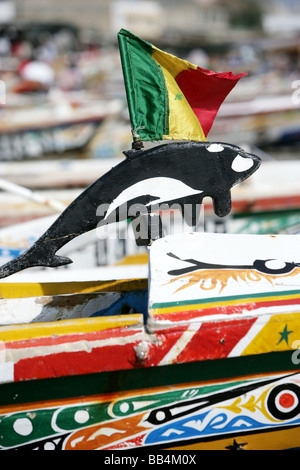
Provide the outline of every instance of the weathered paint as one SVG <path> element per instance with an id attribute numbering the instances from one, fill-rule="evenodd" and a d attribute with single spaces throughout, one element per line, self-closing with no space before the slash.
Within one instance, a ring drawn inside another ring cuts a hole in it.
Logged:
<path id="1" fill-rule="evenodd" d="M 289 92 L 285 95 L 279 95 L 275 94 L 271 96 L 258 97 L 256 92 L 252 99 L 235 102 L 227 102 L 223 103 L 213 127 L 210 136 L 217 139 L 233 142 L 237 141 L 246 143 L 250 145 L 255 145 L 260 148 L 265 146 L 280 145 L 288 145 L 297 141 L 297 135 L 299 131 L 299 105 L 298 100 L 291 100 Z"/>
<path id="2" fill-rule="evenodd" d="M 130 362 L 130 356 L 136 361 L 134 347 L 143 340 L 143 318 L 141 314 L 130 315 L 71 320 L 56 322 L 7 327 L 2 327 L 0 331 L 1 351 L 1 365 L 8 364 L 13 364 L 13 380 L 17 381 L 64 376 L 68 375 L 98 372 L 102 370 L 115 370 L 134 367 Z"/>
<path id="3" fill-rule="evenodd" d="M 76 294 L 68 294 L 49 296 L 42 296 L 18 298 L 0 299 L 0 325 L 10 325 L 27 323 L 46 322 L 50 322 L 69 319 L 94 317 L 99 316 L 121 315 L 131 312 L 136 312 L 143 313 L 146 317 L 147 309 L 147 303 L 148 293 L 147 289 L 139 289 L 125 292 L 118 291 L 114 292 Z"/>
<path id="4" fill-rule="evenodd" d="M 117 315 L 137 312 L 147 317 L 148 283 L 147 279 L 130 280 L 75 282 L 31 283 L 0 283 L 0 325 L 15 325 L 29 323 L 53 322 L 70 319 Z"/>
<path id="5" fill-rule="evenodd" d="M 141 314 L 105 317 L 99 317 L 22 325 L 0 327 L 1 367 L 13 369 L 13 375 L 10 381 L 29 380 L 101 372 L 106 370 L 117 371 L 121 369 L 151 368 L 174 364 L 186 364 L 197 361 L 216 360 L 221 358 L 244 357 L 275 352 L 287 352 L 298 354 L 300 327 L 299 313 L 285 314 L 262 315 L 261 317 L 248 315 L 244 318 L 220 320 L 214 319 L 201 322 L 199 316 L 196 322 L 177 322 L 151 332 L 146 328 Z M 6 374 L 1 380 L 7 382 Z"/>

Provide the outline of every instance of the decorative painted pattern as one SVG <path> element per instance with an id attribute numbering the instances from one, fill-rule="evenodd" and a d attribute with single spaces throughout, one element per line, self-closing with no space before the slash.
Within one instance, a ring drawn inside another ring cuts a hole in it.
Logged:
<path id="1" fill-rule="evenodd" d="M 215 359 L 219 357 L 233 357 L 294 349 L 300 335 L 300 280 L 298 262 L 300 260 L 299 237 L 279 236 L 233 236 L 221 234 L 194 233 L 168 237 L 154 242 L 150 252 L 150 281 L 148 326 L 154 331 L 160 332 L 174 324 L 174 329 L 184 324 L 188 324 L 189 339 L 172 357 L 173 362 L 192 360 Z"/>
<path id="2" fill-rule="evenodd" d="M 80 399 L 68 399 L 9 406 L 0 408 L 0 449 L 72 450 L 119 449 L 138 448 L 142 446 L 156 446 L 168 448 L 183 448 L 188 445 L 193 449 L 210 446 L 220 449 L 234 449 L 240 446 L 246 449 L 257 448 L 256 434 L 260 433 L 260 443 L 266 449 L 296 447 L 300 441 L 300 373 L 281 374 L 258 377 L 246 377 L 233 380 L 186 384 L 152 389 L 84 397 Z M 281 438 L 277 440 L 275 431 L 280 431 Z M 293 432 L 293 438 L 289 440 L 291 428 Z"/>
<path id="3" fill-rule="evenodd" d="M 150 309 L 158 304 L 171 303 L 181 305 L 196 304 L 232 300 L 260 298 L 271 296 L 276 297 L 299 294 L 300 264 L 299 236 L 279 235 L 236 235 L 209 233 L 184 233 L 154 241 L 150 251 Z"/>
<path id="4" fill-rule="evenodd" d="M 206 290 L 198 286 L 198 281 L 179 291 L 169 281 L 186 274 L 184 270 L 200 271 L 198 251 L 202 252 L 204 247 L 209 254 L 213 247 L 220 253 L 224 239 L 214 235 L 212 248 L 204 234 L 185 234 L 183 248 L 176 238 L 175 244 L 181 251 L 178 256 L 169 257 L 173 239 L 165 238 L 154 243 L 150 249 L 151 265 L 148 319 L 137 306 L 136 314 L 130 314 L 131 300 L 130 295 L 136 293 L 135 288 L 142 287 L 137 281 L 121 283 L 77 283 L 64 286 L 65 292 L 85 291 L 87 296 L 93 293 L 119 295 L 104 308 L 100 302 L 91 312 L 92 317 L 67 320 L 4 326 L 0 327 L 0 382 L 8 382 L 131 369 L 252 355 L 297 349 L 300 336 L 300 290 L 296 288 L 299 281 L 297 259 L 286 258 L 288 263 L 282 264 L 264 263 L 253 262 L 253 253 L 247 254 L 247 260 L 237 256 L 229 264 L 244 270 L 254 266 L 277 278 L 271 282 L 264 278 L 254 282 L 235 279 L 230 279 L 220 295 L 218 287 Z M 286 249 L 285 238 L 251 238 L 256 250 L 261 249 L 260 256 L 265 253 L 271 259 L 270 242 L 286 256 L 292 251 L 293 256 L 297 256 L 297 236 Z M 216 276 L 225 270 L 228 263 L 225 255 L 214 271 Z M 11 297 L 10 285 L 1 285 L 4 296 Z M 212 262 L 209 258 L 204 264 L 212 271 Z M 122 315 L 122 309 L 128 301 L 127 315 Z M 44 290 L 56 288 L 45 285 Z M 126 296 L 121 290 L 127 286 Z M 148 309 L 143 296 L 143 307 Z M 139 293 L 144 294 L 146 290 L 138 289 Z M 160 245 L 164 246 L 165 251 L 160 249 Z M 191 259 L 190 252 L 196 257 Z M 191 251 L 185 254 L 187 247 Z M 165 263 L 166 256 L 170 264 Z M 242 237 L 245 242 L 250 239 Z M 31 285 L 28 292 L 35 287 Z"/>
<path id="5" fill-rule="evenodd" d="M 149 313 L 146 326 L 142 313 L 86 318 L 0 327 L 0 375 L 2 399 L 0 407 L 0 445 L 2 449 L 120 449 L 153 446 L 168 448 L 184 447 L 201 448 L 206 444 L 222 449 L 257 448 L 257 434 L 266 448 L 300 447 L 300 375 L 294 355 L 299 346 L 300 330 L 298 275 L 290 276 L 300 259 L 293 243 L 286 250 L 292 250 L 293 256 L 284 264 L 275 264 L 278 276 L 272 284 L 266 278 L 254 283 L 231 279 L 220 294 L 216 295 L 216 289 L 202 290 L 197 283 L 174 293 L 174 284 L 169 282 L 171 275 L 164 276 L 163 272 L 193 267 L 199 271 L 199 257 L 194 249 L 193 257 L 183 253 L 172 259 L 173 265 L 165 265 L 162 252 L 150 268 L 156 270 L 156 277 L 150 276 Z M 73 381 L 77 376 L 87 381 L 91 374 L 94 380 L 103 377 L 105 387 L 92 393 L 80 393 L 71 386 L 64 398 L 59 395 L 48 399 L 40 394 L 39 399 L 27 398 L 15 402 L 4 394 L 12 387 L 20 387 L 31 382 L 39 388 L 44 379 Z M 183 380 L 176 376 L 175 370 L 183 366 L 190 371 L 191 364 L 201 368 L 206 361 L 214 371 L 209 380 L 190 375 Z M 219 362 L 243 360 L 243 371 L 216 376 Z M 265 357 L 274 359 L 270 367 L 244 375 L 254 361 L 263 362 Z M 123 371 L 125 375 L 136 374 L 133 388 L 118 384 Z M 248 259 L 230 260 L 232 266 L 254 266 L 253 258 L 247 253 Z M 195 244 L 184 244 L 192 249 L 197 245 L 201 252 L 208 247 L 194 234 Z M 286 356 L 290 354 L 287 367 L 282 367 L 279 356 Z M 223 258 L 214 271 L 221 271 L 228 262 Z M 101 287 L 94 284 L 80 288 L 97 290 Z M 274 269 L 274 264 L 264 264 L 263 269 Z M 167 372 L 175 364 L 171 381 Z M 64 287 L 70 290 L 78 288 L 77 284 Z M 202 262 L 211 267 L 212 260 L 208 259 Z M 152 377 L 149 383 L 145 379 L 146 374 Z M 153 382 L 153 369 L 158 378 Z M 275 441 L 273 432 L 281 437 Z M 108 283 L 108 290 L 116 287 Z"/>
<path id="6" fill-rule="evenodd" d="M 110 371 L 115 371 L 200 361 L 243 356 L 280 351 L 297 350 L 300 334 L 300 315 L 290 314 L 283 314 L 218 321 L 208 321 L 186 324 L 179 324 L 150 333 L 145 330 L 143 316 L 138 314 L 62 321 L 0 328 L 0 382 L 11 382 Z"/>

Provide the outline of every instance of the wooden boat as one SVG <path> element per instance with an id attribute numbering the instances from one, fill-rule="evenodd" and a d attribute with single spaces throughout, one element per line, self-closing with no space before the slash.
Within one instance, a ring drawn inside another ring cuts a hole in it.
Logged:
<path id="1" fill-rule="evenodd" d="M 80 189 L 86 187 L 94 181 L 96 176 L 100 176 L 106 172 L 121 160 L 121 154 L 120 157 L 99 159 L 91 158 L 74 159 L 65 157 L 33 161 L 28 160 L 9 162 L 0 162 L 0 170 L 1 178 L 18 185 L 23 186 L 36 191 L 42 191 L 53 195 L 55 191 L 59 193 L 59 191 L 70 189 L 77 189 L 79 194 Z"/>
<path id="2" fill-rule="evenodd" d="M 201 449 L 282 449 L 299 447 L 299 272 L 286 264 L 284 274 L 278 274 L 278 265 L 274 264 L 276 274 L 272 276 L 270 266 L 265 265 L 266 272 L 259 271 L 253 262 L 256 257 L 292 259 L 299 259 L 299 237 L 250 235 L 198 234 L 193 233 L 163 238 L 154 242 L 149 251 L 150 265 L 149 281 L 145 279 L 104 282 L 1 284 L 1 312 L 5 303 L 22 301 L 22 309 L 36 297 L 44 312 L 35 322 L 2 326 L 0 330 L 1 342 L 1 449 L 75 450 L 86 449 L 121 450 L 142 448 L 154 452 L 156 448 L 188 450 Z M 72 317 L 60 320 L 47 318 L 46 311 L 55 310 L 62 313 L 62 304 Z M 212 267 L 203 269 L 201 262 L 210 263 Z"/>
<path id="3" fill-rule="evenodd" d="M 63 95 L 59 95 L 54 103 L 40 103 L 36 105 L 26 106 L 22 109 L 12 109 L 8 107 L 2 110 L 0 122 L 0 161 L 34 160 L 49 155 L 62 155 L 69 152 L 79 152 L 85 149 L 96 135 L 101 124 L 109 117 L 114 116 L 120 112 L 121 106 L 119 100 L 113 100 L 104 102 L 100 101 L 88 106 L 72 106 L 72 103 L 67 102 Z"/>
<path id="4" fill-rule="evenodd" d="M 285 95 L 275 95 L 259 97 L 249 100 L 224 103 L 218 114 L 211 133 L 211 138 L 216 138 L 238 144 L 253 144 L 257 146 L 274 146 L 279 145 L 284 146 L 296 144 L 299 140 L 300 131 L 299 124 L 299 119 L 300 105 L 298 99 L 293 100 L 291 94 Z"/>
<path id="5" fill-rule="evenodd" d="M 153 184 L 158 171 L 172 182 L 163 188 L 164 202 L 183 203 L 184 216 L 188 209 L 187 202 L 194 208 L 205 196 L 213 197 L 216 215 L 225 216 L 230 210 L 230 188 L 259 167 L 258 158 L 228 144 L 188 142 L 155 147 L 150 151 L 136 150 L 129 152 L 126 159 L 92 185 L 74 201 L 28 251 L 0 268 L 0 310 L 3 319 L 6 307 L 15 312 L 16 321 L 8 320 L 0 328 L 0 448 L 4 450 L 107 450 L 112 459 L 119 451 L 143 450 L 154 455 L 157 450 L 178 451 L 184 456 L 195 455 L 195 450 L 297 449 L 300 443 L 300 372 L 299 367 L 300 241 L 298 235 L 250 235 L 210 233 L 186 233 L 161 237 L 159 219 L 152 213 L 153 205 L 149 205 L 149 213 L 132 217 L 140 228 L 146 220 L 145 240 L 136 229 L 136 240 L 139 246 L 148 246 L 149 276 L 107 280 L 41 282 L 15 282 L 11 276 L 18 276 L 22 270 L 37 265 L 65 265 L 69 260 L 56 255 L 56 251 L 76 233 L 88 231 L 95 222 L 87 202 L 94 206 L 100 185 L 102 198 L 110 197 L 103 221 L 117 212 L 120 219 L 124 201 L 149 201 L 149 194 L 141 192 L 137 200 L 137 183 L 150 181 L 150 195 L 158 197 L 159 186 Z M 88 222 L 79 218 L 81 207 L 87 208 Z M 189 192 L 183 196 L 181 183 L 190 181 Z M 121 169 L 127 184 L 119 177 Z M 21 324 L 20 309 L 24 313 Z M 40 307 L 34 313 L 34 304 Z"/>
<path id="6" fill-rule="evenodd" d="M 300 167 L 298 160 L 263 160 L 259 171 L 255 173 L 243 183 L 233 188 L 232 193 L 232 208 L 231 212 L 228 216 L 221 220 L 212 216 L 212 205 L 210 201 L 205 202 L 205 206 L 207 215 L 205 215 L 206 227 L 209 231 L 220 231 L 230 233 L 267 234 L 294 233 L 299 233 L 299 191 L 298 178 Z"/>

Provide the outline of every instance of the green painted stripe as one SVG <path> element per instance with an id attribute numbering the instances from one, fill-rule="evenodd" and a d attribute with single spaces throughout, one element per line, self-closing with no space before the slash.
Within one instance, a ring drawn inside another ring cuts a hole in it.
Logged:
<path id="1" fill-rule="evenodd" d="M 124 79 L 129 110 L 133 131 L 139 135 L 141 140 L 148 141 L 162 140 L 163 136 L 169 133 L 169 116 L 168 93 L 162 69 L 152 57 L 153 48 L 151 44 L 135 36 L 131 33 L 122 29 L 118 35 L 119 46 Z"/>
<path id="2" fill-rule="evenodd" d="M 266 292 L 268 293 L 262 293 L 246 295 L 237 296 L 219 297 L 204 299 L 188 300 L 171 302 L 153 303 L 150 307 L 151 309 L 158 308 L 156 309 L 162 308 L 166 308 L 176 306 L 192 305 L 196 305 L 210 303 L 220 303 L 226 301 L 230 301 L 252 299 L 264 297 L 276 297 L 278 296 L 287 297 L 291 295 L 300 295 L 300 290 L 294 290 L 292 291 L 282 291 L 274 293 Z"/>
<path id="3" fill-rule="evenodd" d="M 265 354 L 186 363 L 166 366 L 152 367 L 84 375 L 12 383 L 0 385 L 0 407 L 3 406 L 38 402 L 42 401 L 84 397 L 100 394 L 137 390 L 142 389 L 146 390 L 156 387 L 177 385 L 214 380 L 234 380 L 238 377 L 249 376 L 256 374 L 284 372 L 288 373 L 300 371 L 292 362 L 292 351 L 279 351 Z"/>

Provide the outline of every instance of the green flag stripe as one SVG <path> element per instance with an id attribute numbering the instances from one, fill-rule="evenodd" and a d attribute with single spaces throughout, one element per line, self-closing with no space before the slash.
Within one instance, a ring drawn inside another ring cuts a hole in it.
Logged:
<path id="1" fill-rule="evenodd" d="M 125 30 L 121 30 L 118 35 L 119 46 L 126 91 L 127 98 L 130 116 L 134 134 L 138 134 L 141 140 L 149 141 L 156 140 L 161 140 L 163 136 L 169 133 L 168 125 L 169 119 L 168 94 L 162 70 L 152 56 L 153 49 L 151 44 L 136 37 Z"/>

